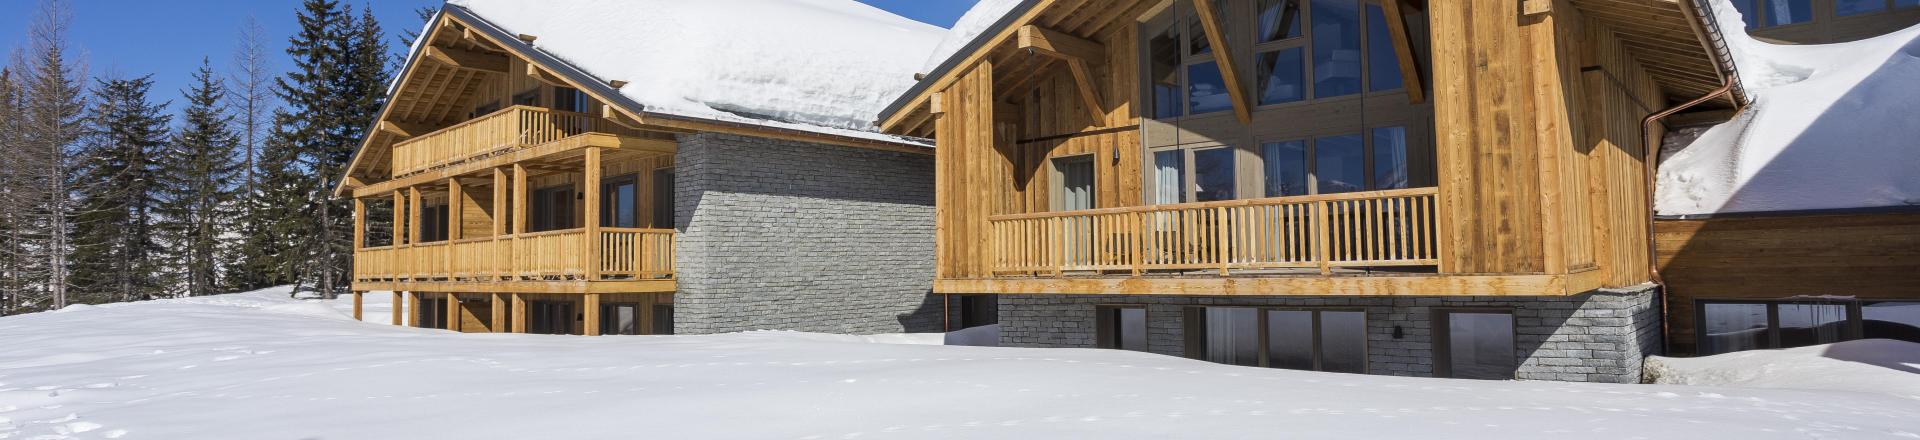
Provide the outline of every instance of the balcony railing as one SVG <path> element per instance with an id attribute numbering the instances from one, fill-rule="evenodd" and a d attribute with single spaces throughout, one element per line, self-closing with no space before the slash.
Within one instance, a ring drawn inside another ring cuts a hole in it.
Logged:
<path id="1" fill-rule="evenodd" d="M 527 106 L 513 106 L 442 129 L 397 143 L 392 148 L 392 167 L 395 176 L 403 176 L 435 168 L 486 157 L 519 148 L 540 145 L 587 133 L 631 134 L 633 130 L 604 119 L 584 114 Z"/>
<path id="2" fill-rule="evenodd" d="M 1325 275 L 1336 267 L 1437 265 L 1440 241 L 1436 236 L 1436 188 L 1383 191 L 995 216 L 990 218 L 989 258 L 994 274 L 1055 275 L 1068 271 L 1127 272 L 1137 275 L 1149 271 L 1218 270 L 1223 276 L 1234 270 L 1316 268 Z"/>
<path id="3" fill-rule="evenodd" d="M 438 281 L 625 280 L 671 279 L 674 273 L 674 231 L 667 229 L 599 228 L 600 244 L 598 255 L 589 255 L 586 229 L 575 229 L 406 245 L 363 248 L 355 253 L 355 279 L 362 281 Z M 588 270 L 596 264 L 598 271 Z"/>

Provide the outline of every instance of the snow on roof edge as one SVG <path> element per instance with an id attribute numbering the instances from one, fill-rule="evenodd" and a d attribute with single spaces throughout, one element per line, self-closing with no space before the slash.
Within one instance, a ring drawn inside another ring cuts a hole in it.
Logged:
<path id="1" fill-rule="evenodd" d="M 1020 4 L 1015 6 L 995 22 L 973 38 L 925 76 L 923 80 L 917 82 L 879 113 L 875 119 L 877 125 L 902 110 L 918 95 L 925 92 L 934 83 L 958 67 L 959 61 L 968 55 L 979 50 L 986 42 L 981 37 L 1000 32 L 1012 24 L 1014 20 L 1039 4 L 1040 0 L 1022 0 Z"/>

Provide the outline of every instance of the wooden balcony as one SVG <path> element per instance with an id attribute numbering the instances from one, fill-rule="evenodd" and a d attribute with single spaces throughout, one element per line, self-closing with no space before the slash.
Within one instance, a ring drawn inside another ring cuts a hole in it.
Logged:
<path id="1" fill-rule="evenodd" d="M 355 253 L 355 290 L 457 291 L 560 293 L 623 292 L 672 292 L 674 288 L 674 231 L 669 229 L 598 228 L 598 255 L 591 251 L 588 229 L 573 229 L 408 245 L 363 248 Z"/>
<path id="2" fill-rule="evenodd" d="M 527 106 L 514 106 L 394 144 L 391 157 L 394 177 L 404 177 L 430 170 L 448 167 L 498 155 L 521 148 L 547 144 L 571 137 L 594 133 L 635 136 L 636 130 L 591 115 Z"/>

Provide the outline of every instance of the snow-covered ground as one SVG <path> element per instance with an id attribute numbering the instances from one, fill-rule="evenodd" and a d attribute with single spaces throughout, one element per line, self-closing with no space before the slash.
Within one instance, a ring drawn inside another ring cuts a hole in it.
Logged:
<path id="1" fill-rule="evenodd" d="M 1740 80 L 1754 102 L 1731 121 L 1712 127 L 1688 146 L 1667 151 L 1658 171 L 1656 210 L 1663 215 L 1914 206 L 1920 204 L 1920 149 L 1914 141 L 1920 138 L 1920 69 L 1920 25 L 1861 41 L 1822 45 L 1778 45 L 1761 42 L 1745 34 L 1739 12 L 1726 0 L 1715 0 L 1711 4 L 1740 74 Z"/>
<path id="2" fill-rule="evenodd" d="M 1873 339 L 1841 342 L 1834 344 L 1778 350 L 1757 350 L 1694 358 L 1672 358 L 1656 357 L 1649 359 L 1647 370 L 1653 382 L 1667 384 L 1730 386 L 1761 388 L 1833 390 L 1886 394 L 1920 400 L 1920 344 L 1896 340 Z"/>
<path id="3" fill-rule="evenodd" d="M 335 439 L 417 438 L 1292 438 L 1920 438 L 1920 400 L 1883 393 L 1668 385 L 1613 385 L 1399 378 L 1235 367 L 1134 352 L 1085 349 L 1027 349 L 928 345 L 936 335 L 863 337 L 767 332 L 703 336 L 589 337 L 454 333 L 358 322 L 346 317 L 347 302 L 293 301 L 282 290 L 190 299 L 123 304 L 0 318 L 0 438 L 308 438 Z M 384 298 L 369 298 L 369 317 L 385 320 Z"/>

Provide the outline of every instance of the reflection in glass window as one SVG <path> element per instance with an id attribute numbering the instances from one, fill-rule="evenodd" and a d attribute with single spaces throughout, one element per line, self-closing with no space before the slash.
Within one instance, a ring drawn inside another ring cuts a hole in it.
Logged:
<path id="1" fill-rule="evenodd" d="M 1277 310 L 1268 310 L 1267 315 L 1267 333 L 1268 367 L 1305 370 L 1314 370 L 1314 349 L 1312 337 L 1314 333 L 1313 311 Z"/>
<path id="2" fill-rule="evenodd" d="M 1249 308 L 1217 307 L 1207 307 L 1205 311 L 1206 339 L 1205 359 L 1212 362 L 1246 366 L 1257 366 L 1259 362 L 1259 323 L 1257 309 Z"/>
<path id="3" fill-rule="evenodd" d="M 1400 71 L 1398 53 L 1395 49 L 1386 21 L 1382 7 L 1375 4 L 1368 4 L 1366 8 L 1368 22 L 1367 26 L 1368 36 L 1368 75 L 1369 90 L 1376 91 L 1397 89 L 1403 86 Z"/>
<path id="4" fill-rule="evenodd" d="M 1096 310 L 1099 314 L 1100 328 L 1097 336 L 1102 348 L 1142 351 L 1148 351 L 1146 309 L 1142 307 L 1103 307 Z"/>
<path id="5" fill-rule="evenodd" d="M 1496 313 L 1448 312 L 1446 334 L 1448 345 L 1448 367 L 1449 377 L 1475 379 L 1512 379 L 1517 365 L 1513 333 L 1513 319 L 1511 314 Z"/>
<path id="6" fill-rule="evenodd" d="M 1759 21 L 1759 9 L 1757 6 L 1761 0 L 1731 0 L 1735 8 L 1740 14 L 1745 22 L 1746 27 L 1750 29 L 1758 27 Z"/>
<path id="7" fill-rule="evenodd" d="M 1861 305 L 1862 325 L 1862 338 L 1894 339 L 1920 343 L 1920 302 L 1875 302 Z"/>
<path id="8" fill-rule="evenodd" d="M 1367 171 L 1364 161 L 1364 151 L 1362 139 L 1357 135 L 1343 135 L 1318 138 L 1315 142 L 1315 170 L 1317 193 L 1326 194 L 1361 191 L 1366 189 L 1365 181 Z"/>
<path id="9" fill-rule="evenodd" d="M 1149 72 L 1151 84 L 1151 114 L 1154 119 L 1176 118 L 1182 114 L 1181 89 L 1178 77 L 1181 55 L 1179 51 L 1179 35 L 1176 26 L 1167 26 L 1163 31 L 1156 34 L 1147 42 L 1149 53 Z"/>
<path id="10" fill-rule="evenodd" d="M 1311 9 L 1312 25 L 1312 48 L 1314 96 L 1320 98 L 1348 95 L 1360 92 L 1361 82 L 1361 61 L 1360 30 L 1358 2 L 1354 0 L 1313 0 Z"/>
<path id="11" fill-rule="evenodd" d="M 1768 7 L 1766 14 L 1766 25 L 1774 26 L 1806 22 L 1812 20 L 1812 11 L 1811 0 L 1759 0 L 1765 1 Z M 1880 0 L 1869 0 L 1879 5 Z M 1851 0 L 1838 0 L 1843 3 Z"/>
<path id="12" fill-rule="evenodd" d="M 1920 7 L 1920 0 L 1894 0 L 1893 2 L 1895 9 L 1901 8 Z"/>
<path id="13" fill-rule="evenodd" d="M 1276 51 L 1260 53 L 1257 63 L 1259 69 L 1258 86 L 1260 93 L 1258 100 L 1258 105 L 1265 105 L 1299 101 L 1305 98 L 1304 68 L 1302 48 L 1296 47 Z"/>
<path id="14" fill-rule="evenodd" d="M 1832 343 L 1844 340 L 1848 323 L 1847 306 L 1843 304 L 1778 304 L 1779 348 L 1790 348 Z"/>
<path id="15" fill-rule="evenodd" d="M 1188 66 L 1187 73 L 1189 83 L 1188 88 L 1189 114 L 1200 114 L 1227 110 L 1232 108 L 1232 102 L 1228 93 L 1224 79 L 1216 63 L 1212 62 L 1205 62 Z"/>
<path id="16" fill-rule="evenodd" d="M 1194 201 L 1200 202 L 1235 199 L 1234 148 L 1216 148 L 1194 151 L 1194 178 L 1195 182 Z"/>
<path id="17" fill-rule="evenodd" d="M 1373 190 L 1379 190 L 1408 188 L 1407 134 L 1405 127 L 1378 127 L 1372 130 L 1373 154 Z"/>
<path id="18" fill-rule="evenodd" d="M 1352 373 L 1366 373 L 1366 343 L 1367 339 L 1365 319 L 1365 312 L 1353 311 L 1324 311 L 1319 313 L 1321 358 L 1321 371 Z"/>
<path id="19" fill-rule="evenodd" d="M 1268 42 L 1301 36 L 1300 23 L 1300 8 L 1297 0 L 1258 0 L 1258 42 Z"/>
<path id="20" fill-rule="evenodd" d="M 1886 11 L 1886 5 L 1883 0 L 1835 0 L 1834 4 L 1836 16 L 1849 16 Z"/>
<path id="21" fill-rule="evenodd" d="M 1768 325 L 1768 304 L 1727 303 L 1702 303 L 1702 321 L 1699 326 L 1703 336 L 1697 351 L 1702 355 L 1707 355 L 1772 347 L 1767 333 Z"/>
<path id="22" fill-rule="evenodd" d="M 1184 152 L 1179 149 L 1154 152 L 1154 187 L 1155 203 L 1166 204 L 1183 203 L 1185 199 L 1184 189 L 1185 169 Z"/>
<path id="23" fill-rule="evenodd" d="M 1265 178 L 1265 197 L 1272 197 L 1306 195 L 1308 191 L 1306 168 L 1306 143 L 1303 139 L 1278 142 L 1270 142 L 1262 144 L 1262 156 Z"/>
<path id="24" fill-rule="evenodd" d="M 1195 13 L 1189 16 L 1187 29 L 1189 37 L 1189 49 L 1188 54 L 1193 55 L 1203 55 L 1211 52 L 1210 42 L 1203 24 L 1202 24 L 1196 9 Z M 1222 6 L 1222 1 L 1216 0 L 1214 6 L 1217 12 Z M 1224 23 L 1224 20 L 1217 20 L 1216 23 Z"/>

